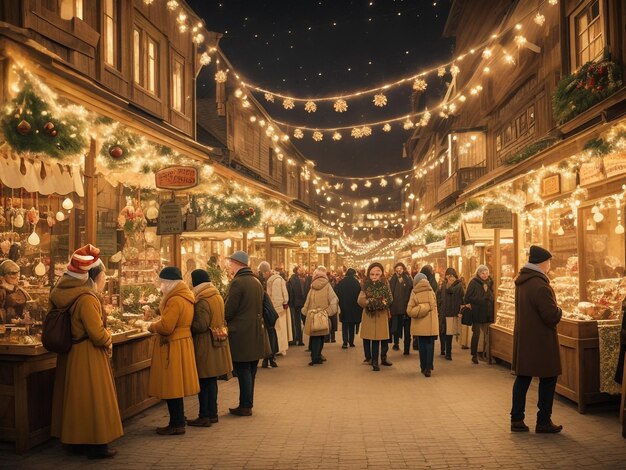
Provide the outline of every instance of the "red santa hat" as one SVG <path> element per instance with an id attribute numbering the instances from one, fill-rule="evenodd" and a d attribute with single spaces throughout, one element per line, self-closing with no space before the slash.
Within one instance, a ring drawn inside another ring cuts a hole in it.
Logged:
<path id="1" fill-rule="evenodd" d="M 97 266 L 102 263 L 99 257 L 100 249 L 90 244 L 87 244 L 74 252 L 71 257 L 66 269 L 66 273 L 74 277 L 81 278 L 87 278 L 89 270 Z"/>

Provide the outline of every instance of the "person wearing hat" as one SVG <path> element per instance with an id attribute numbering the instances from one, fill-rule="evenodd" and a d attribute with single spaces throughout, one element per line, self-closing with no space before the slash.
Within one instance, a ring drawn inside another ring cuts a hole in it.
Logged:
<path id="1" fill-rule="evenodd" d="M 183 397 L 199 394 L 200 388 L 191 331 L 191 326 L 194 315 L 194 295 L 183 281 L 179 267 L 167 266 L 159 274 L 160 288 L 162 295 L 159 307 L 161 319 L 151 324 L 147 331 L 157 334 L 153 348 L 149 382 L 149 395 L 166 400 L 170 417 L 168 425 L 155 429 L 158 435 L 178 435 L 185 434 L 185 421 Z"/>
<path id="2" fill-rule="evenodd" d="M 359 281 L 357 278 L 355 269 L 349 268 L 346 272 L 345 277 L 337 284 L 336 293 L 338 297 L 340 310 L 339 316 L 342 326 L 342 338 L 343 342 L 342 349 L 347 349 L 348 347 L 355 347 L 354 341 L 357 324 L 360 324 L 362 316 L 362 309 L 358 303 L 358 298 L 361 288 Z"/>
<path id="3" fill-rule="evenodd" d="M 459 316 L 461 305 L 463 304 L 464 292 L 463 285 L 454 268 L 450 267 L 445 271 L 445 278 L 443 283 L 439 292 L 439 323 L 441 346 L 441 355 L 445 355 L 446 360 L 452 360 L 452 340 L 454 335 L 460 333 L 460 325 Z"/>
<path id="4" fill-rule="evenodd" d="M 218 412 L 217 405 L 218 385 L 217 378 L 232 371 L 232 360 L 228 340 L 218 341 L 212 339 L 211 328 L 226 327 L 224 312 L 224 301 L 218 290 L 211 282 L 207 271 L 202 269 L 195 269 L 190 274 L 195 299 L 193 320 L 191 326 L 197 370 L 200 384 L 199 403 L 199 415 L 197 419 L 187 420 L 187 424 L 192 426 L 207 427 L 218 422 Z"/>
<path id="5" fill-rule="evenodd" d="M 102 306 L 98 297 L 96 286 L 103 287 L 104 270 L 99 256 L 100 250 L 92 245 L 87 245 L 74 252 L 64 273 L 52 290 L 49 299 L 52 309 L 69 309 L 71 317 L 72 346 L 68 353 L 58 354 L 53 395 L 51 435 L 60 439 L 70 452 L 87 454 L 89 458 L 108 458 L 116 455 L 116 450 L 108 448 L 109 443 L 123 435 L 123 431 L 113 376 L 109 359 L 112 349 L 112 337 L 103 324 Z"/>
<path id="6" fill-rule="evenodd" d="M 513 387 L 511 417 L 511 432 L 529 432 L 529 427 L 524 424 L 526 395 L 533 377 L 539 377 L 538 408 L 537 419 L 535 433 L 559 433 L 563 426 L 554 424 L 551 419 L 554 395 L 558 377 L 561 373 L 560 350 L 557 328 L 562 316 L 562 310 L 557 304 L 556 297 L 547 275 L 550 271 L 552 254 L 540 246 L 532 245 L 530 250 L 528 263 L 521 269 L 515 280 L 515 319 L 513 337 L 513 347 L 512 370 L 516 377 Z"/>
<path id="7" fill-rule="evenodd" d="M 227 268 L 232 279 L 225 301 L 225 316 L 229 331 L 229 338 L 234 370 L 238 378 L 240 393 L 238 407 L 228 409 L 230 413 L 237 416 L 251 416 L 254 402 L 254 385 L 259 359 L 264 358 L 265 334 L 265 329 L 263 321 L 263 307 L 264 291 L 263 287 L 249 266 L 249 258 L 247 253 L 243 251 L 235 251 L 227 260 Z"/>
<path id="8" fill-rule="evenodd" d="M 24 311 L 27 301 L 31 300 L 30 295 L 22 288 L 18 285 L 20 274 L 20 267 L 13 261 L 9 259 L 3 261 L 0 265 L 0 324 L 5 323 L 10 323 L 14 319 L 23 319 Z"/>
<path id="9" fill-rule="evenodd" d="M 494 319 L 494 300 L 493 285 L 490 278 L 489 268 L 485 265 L 481 265 L 477 268 L 475 276 L 470 281 L 466 291 L 464 303 L 471 305 L 472 331 L 471 348 L 472 362 L 478 365 L 478 346 L 480 338 L 483 337 L 483 356 L 486 360 L 488 348 L 489 323 L 493 323 Z"/>
<path id="10" fill-rule="evenodd" d="M 411 327 L 410 334 L 418 338 L 419 346 L 420 368 L 425 377 L 430 377 L 434 366 L 434 342 L 439 333 L 439 324 L 436 297 L 426 275 L 421 272 L 414 277 L 413 287 L 407 307 L 407 314 L 411 319 Z"/>
<path id="11" fill-rule="evenodd" d="M 390 328 L 391 334 L 393 341 L 393 350 L 400 350 L 399 344 L 400 338 L 403 338 L 403 351 L 404 355 L 408 355 L 410 350 L 411 340 L 411 336 L 410 332 L 411 326 L 411 320 L 407 315 L 407 307 L 413 287 L 413 282 L 403 262 L 398 262 L 394 268 L 394 273 L 389 282 L 392 294 L 394 300 L 390 309 L 391 313 Z"/>

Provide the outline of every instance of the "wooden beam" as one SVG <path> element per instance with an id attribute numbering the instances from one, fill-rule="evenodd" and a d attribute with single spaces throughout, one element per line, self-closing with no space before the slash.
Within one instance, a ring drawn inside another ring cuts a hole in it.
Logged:
<path id="1" fill-rule="evenodd" d="M 90 143 L 89 152 L 85 155 L 84 184 L 84 190 L 85 198 L 84 202 L 85 218 L 85 232 L 86 242 L 97 246 L 97 241 L 96 237 L 97 231 L 97 181 L 95 164 L 97 144 L 95 138 L 91 138 Z"/>

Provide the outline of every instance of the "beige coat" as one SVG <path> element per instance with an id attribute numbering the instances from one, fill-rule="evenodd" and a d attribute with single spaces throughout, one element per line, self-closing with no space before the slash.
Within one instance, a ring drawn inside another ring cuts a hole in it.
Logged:
<path id="1" fill-rule="evenodd" d="M 363 309 L 361 324 L 359 334 L 362 339 L 375 340 L 375 341 L 386 340 L 390 339 L 389 324 L 390 312 L 388 308 L 382 310 L 378 310 L 374 312 L 369 312 L 365 307 L 367 303 L 367 298 L 365 292 L 361 291 L 358 298 L 358 303 Z"/>
<path id="2" fill-rule="evenodd" d="M 216 346 L 212 339 L 210 328 L 225 326 L 224 309 L 224 302 L 216 287 L 210 281 L 194 287 L 193 292 L 195 297 L 194 314 L 191 330 L 193 339 L 196 363 L 199 378 L 219 377 L 233 371 L 229 340 L 222 342 Z"/>
<path id="3" fill-rule="evenodd" d="M 428 280 L 422 278 L 413 288 L 407 308 L 407 314 L 411 319 L 411 336 L 439 336 L 439 324 L 436 297 Z"/>
<path id="4" fill-rule="evenodd" d="M 311 332 L 311 326 L 313 315 L 307 314 L 315 309 L 325 309 L 329 317 L 339 313 L 339 301 L 326 276 L 317 276 L 313 281 L 301 313 L 306 316 L 304 334 L 311 336 L 324 336 L 329 334 L 330 330 L 330 326 L 325 330 L 316 331 L 314 335 Z"/>
<path id="5" fill-rule="evenodd" d="M 267 292 L 279 317 L 276 322 L 275 329 L 278 341 L 278 351 L 284 353 L 287 351 L 290 338 L 290 321 L 288 321 L 290 316 L 288 308 L 284 308 L 283 305 L 288 305 L 289 299 L 288 293 L 285 280 L 278 274 L 273 272 L 267 281 Z"/>

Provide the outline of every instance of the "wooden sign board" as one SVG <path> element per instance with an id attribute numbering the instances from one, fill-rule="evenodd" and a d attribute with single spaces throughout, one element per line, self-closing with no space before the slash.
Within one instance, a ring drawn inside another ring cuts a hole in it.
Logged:
<path id="1" fill-rule="evenodd" d="M 157 224 L 157 235 L 168 235 L 179 234 L 183 232 L 183 224 L 182 207 L 180 204 L 173 202 L 163 202 L 160 206 Z"/>
<path id="2" fill-rule="evenodd" d="M 595 159 L 595 160 L 588 162 L 582 164 L 580 168 L 579 173 L 580 185 L 583 186 L 597 182 L 605 179 L 603 163 L 601 159 Z"/>
<path id="3" fill-rule="evenodd" d="M 199 181 L 197 168 L 189 166 L 172 166 L 161 169 L 155 173 L 155 182 L 157 189 L 176 190 L 188 189 L 197 186 Z"/>
<path id="4" fill-rule="evenodd" d="M 545 197 L 558 194 L 561 192 L 561 186 L 560 175 L 556 174 L 545 178 L 542 181 L 541 189 L 541 193 L 542 197 Z"/>
<path id="5" fill-rule="evenodd" d="M 626 153 L 615 153 L 604 157 L 604 165 L 607 177 L 608 178 L 626 173 Z"/>
<path id="6" fill-rule="evenodd" d="M 484 208 L 483 212 L 482 229 L 512 229 L 512 211 L 507 207 L 503 205 L 489 205 Z"/>
<path id="7" fill-rule="evenodd" d="M 327 254 L 331 252 L 330 247 L 330 239 L 327 237 L 322 237 L 317 239 L 316 244 L 316 253 L 321 254 Z"/>

